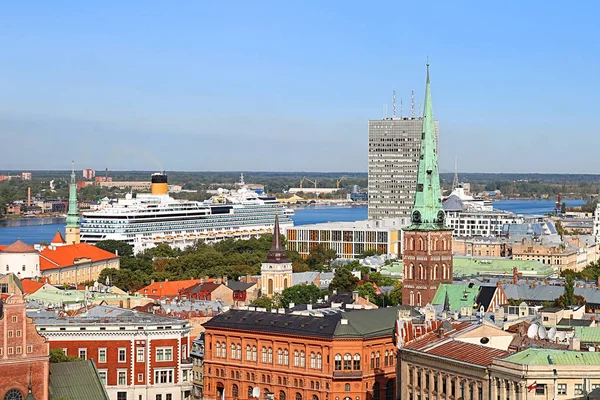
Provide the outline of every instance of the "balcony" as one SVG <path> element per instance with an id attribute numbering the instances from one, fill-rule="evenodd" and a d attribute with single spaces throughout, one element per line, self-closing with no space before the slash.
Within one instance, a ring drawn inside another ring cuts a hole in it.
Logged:
<path id="1" fill-rule="evenodd" d="M 362 379 L 362 371 L 354 371 L 348 370 L 346 371 L 334 371 L 333 374 L 333 379 Z"/>
<path id="2" fill-rule="evenodd" d="M 180 362 L 181 368 L 192 368 L 193 366 L 193 359 L 190 357 L 189 357 L 185 359 L 181 359 Z"/>

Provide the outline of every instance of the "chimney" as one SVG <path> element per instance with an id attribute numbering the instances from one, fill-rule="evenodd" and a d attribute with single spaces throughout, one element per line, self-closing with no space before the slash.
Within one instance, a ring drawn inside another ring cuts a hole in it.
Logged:
<path id="1" fill-rule="evenodd" d="M 600 275 L 597 279 L 597 288 L 600 289 Z"/>
<path id="2" fill-rule="evenodd" d="M 215 278 L 215 282 L 216 284 L 220 284 L 222 283 L 221 278 Z"/>
<path id="3" fill-rule="evenodd" d="M 289 308 L 291 309 L 295 307 L 295 303 L 294 302 L 290 302 L 289 304 Z"/>
<path id="4" fill-rule="evenodd" d="M 165 278 L 165 282 L 168 282 L 168 278 Z"/>
<path id="5" fill-rule="evenodd" d="M 224 275 L 222 278 L 223 285 L 224 284 L 226 285 L 228 281 L 228 279 L 227 275 Z"/>
<path id="6" fill-rule="evenodd" d="M 356 302 L 358 299 L 358 291 L 353 291 L 352 294 L 352 298 L 353 302 Z"/>
<path id="7" fill-rule="evenodd" d="M 573 337 L 569 345 L 569 350 L 576 351 L 580 351 L 581 349 L 581 343 L 579 338 L 575 337 Z"/>
<path id="8" fill-rule="evenodd" d="M 31 189 L 32 188 L 28 187 L 27 192 L 27 206 L 30 207 L 31 205 Z"/>
<path id="9" fill-rule="evenodd" d="M 312 311 L 312 304 L 307 304 L 307 311 Z"/>
<path id="10" fill-rule="evenodd" d="M 250 283 L 251 281 L 251 276 L 252 275 L 248 274 L 246 276 L 246 283 Z"/>
<path id="11" fill-rule="evenodd" d="M 203 284 L 204 282 L 204 278 L 200 278 L 200 283 Z"/>
<path id="12" fill-rule="evenodd" d="M 151 279 L 151 284 L 154 284 L 155 282 L 155 280 L 153 279 Z"/>
<path id="13" fill-rule="evenodd" d="M 513 284 L 515 284 L 515 286 L 518 282 L 518 271 L 517 267 L 513 267 Z"/>
<path id="14" fill-rule="evenodd" d="M 440 327 L 438 330 L 438 336 L 439 338 L 443 338 L 444 336 L 445 331 L 443 327 Z"/>

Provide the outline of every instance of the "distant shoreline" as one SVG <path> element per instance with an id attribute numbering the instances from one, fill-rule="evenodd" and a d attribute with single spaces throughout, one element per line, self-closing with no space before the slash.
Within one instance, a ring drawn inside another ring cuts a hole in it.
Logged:
<path id="1" fill-rule="evenodd" d="M 31 226 L 47 225 L 54 224 L 61 224 L 66 222 L 66 217 L 45 217 L 43 218 L 30 218 L 8 219 L 0 219 L 0 228 L 5 227 Z"/>

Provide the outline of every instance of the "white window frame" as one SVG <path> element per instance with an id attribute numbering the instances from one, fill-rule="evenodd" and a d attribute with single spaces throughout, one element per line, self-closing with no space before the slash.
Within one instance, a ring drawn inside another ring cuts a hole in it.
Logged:
<path id="1" fill-rule="evenodd" d="M 144 347 L 137 347 L 136 350 L 136 362 L 145 362 L 145 351 Z"/>
<path id="2" fill-rule="evenodd" d="M 117 386 L 127 386 L 127 370 L 125 369 L 118 369 L 117 372 Z M 125 374 L 124 375 L 125 383 L 120 383 L 121 373 Z"/>
<path id="3" fill-rule="evenodd" d="M 170 368 L 172 369 L 155 369 L 154 372 L 154 385 L 173 384 L 174 382 L 174 369 Z M 160 377 L 162 372 L 166 372 L 167 377 L 167 381 L 165 382 L 160 382 Z"/>
<path id="4" fill-rule="evenodd" d="M 157 347 L 155 353 L 155 358 L 156 362 L 166 362 L 173 361 L 173 348 L 172 346 L 168 346 L 166 347 Z M 166 358 L 167 354 L 171 354 L 169 358 Z"/>
<path id="5" fill-rule="evenodd" d="M 98 363 L 106 363 L 107 355 L 107 349 L 105 348 L 99 348 L 98 351 Z"/>
<path id="6" fill-rule="evenodd" d="M 78 351 L 78 357 L 83 360 L 87 360 L 87 348 L 79 348 Z M 82 352 L 84 355 L 84 357 L 81 357 Z"/>
<path id="7" fill-rule="evenodd" d="M 107 385 L 108 377 L 108 370 L 106 369 L 98 369 L 98 375 L 100 380 L 105 387 Z M 104 375 L 104 379 L 102 378 L 102 374 Z"/>
<path id="8" fill-rule="evenodd" d="M 118 362 L 120 363 L 127 362 L 127 349 L 125 348 L 118 348 Z M 123 360 L 121 357 L 122 353 L 124 355 Z"/>

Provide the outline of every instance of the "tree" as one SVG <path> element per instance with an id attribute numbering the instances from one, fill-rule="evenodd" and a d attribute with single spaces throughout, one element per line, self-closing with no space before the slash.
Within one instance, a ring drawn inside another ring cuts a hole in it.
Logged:
<path id="1" fill-rule="evenodd" d="M 253 301 L 252 306 L 265 308 L 269 311 L 275 308 L 279 308 L 280 304 L 280 297 L 278 296 L 269 297 L 263 296 Z"/>
<path id="2" fill-rule="evenodd" d="M 296 285 L 284 289 L 281 295 L 281 305 L 286 308 L 288 307 L 290 303 L 299 304 L 310 304 L 314 303 L 321 297 L 322 293 L 320 289 L 315 285 Z"/>
<path id="3" fill-rule="evenodd" d="M 555 304 L 563 308 L 566 308 L 570 306 L 577 305 L 577 301 L 575 297 L 574 290 L 574 279 L 572 275 L 567 275 L 565 282 L 564 293 L 559 298 L 555 300 Z"/>
<path id="4" fill-rule="evenodd" d="M 375 286 L 371 283 L 370 282 L 366 282 L 365 284 L 357 286 L 356 289 L 358 292 L 359 296 L 360 296 L 374 303 L 376 302 L 376 296 L 377 298 Z"/>
<path id="5" fill-rule="evenodd" d="M 565 214 L 566 212 L 566 203 L 564 202 L 562 202 L 561 207 L 561 214 Z"/>
<path id="6" fill-rule="evenodd" d="M 398 280 L 394 285 L 394 288 L 389 294 L 390 305 L 397 305 L 402 304 L 402 282 Z"/>
<path id="7" fill-rule="evenodd" d="M 103 240 L 96 243 L 96 247 L 119 255 L 121 257 L 133 257 L 133 248 L 128 244 L 124 242 L 115 240 Z"/>
<path id="8" fill-rule="evenodd" d="M 62 349 L 56 348 L 54 349 L 50 349 L 50 362 L 53 363 L 71 362 L 76 361 L 81 361 L 81 359 L 77 357 L 69 356 L 65 355 L 65 354 Z"/>
<path id="9" fill-rule="evenodd" d="M 369 274 L 369 280 L 370 280 L 376 283 L 379 287 L 384 286 L 391 286 L 395 285 L 396 282 L 397 281 L 387 276 L 385 276 L 378 272 L 373 272 Z"/>
<path id="10" fill-rule="evenodd" d="M 354 291 L 359 281 L 359 279 L 351 273 L 352 272 L 345 268 L 337 268 L 334 274 L 334 278 L 329 286 L 329 290 L 331 293 L 334 289 L 339 293 L 345 292 L 349 292 Z"/>
<path id="11" fill-rule="evenodd" d="M 307 258 L 306 262 L 312 269 L 316 269 L 321 268 L 324 266 L 328 266 L 331 262 L 333 260 L 337 258 L 337 254 L 335 250 L 331 249 L 324 244 L 319 244 L 313 248 Z"/>

